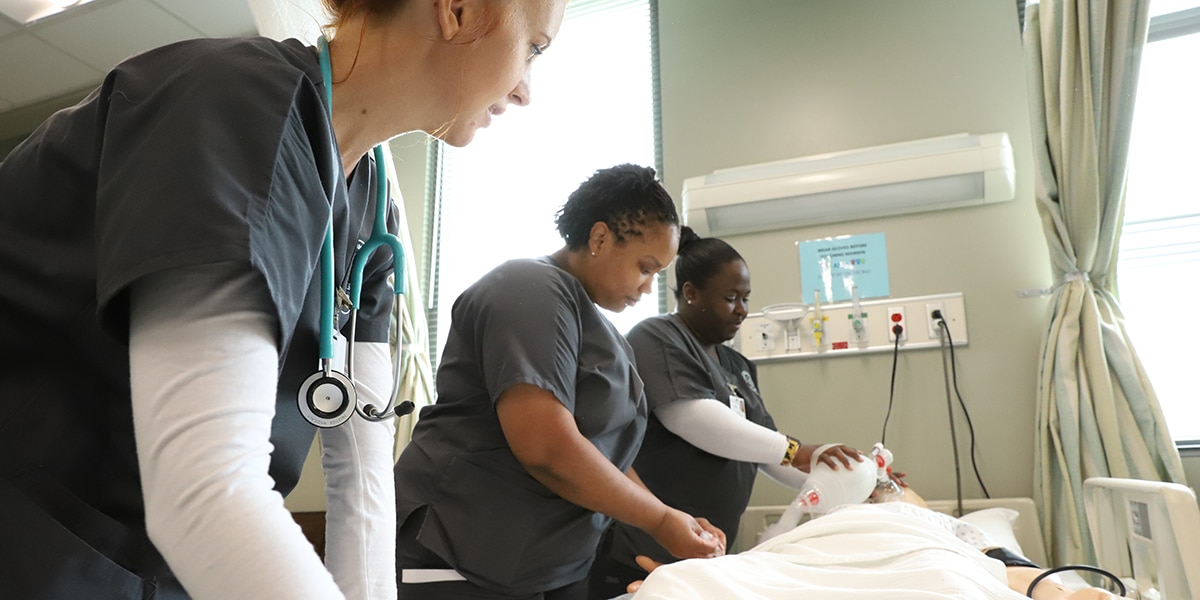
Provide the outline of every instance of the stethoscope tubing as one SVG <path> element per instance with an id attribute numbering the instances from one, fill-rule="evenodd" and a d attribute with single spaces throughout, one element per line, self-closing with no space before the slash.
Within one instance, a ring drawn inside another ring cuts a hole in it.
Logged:
<path id="1" fill-rule="evenodd" d="M 405 293 L 405 252 L 402 244 L 397 236 L 388 232 L 387 224 L 388 186 L 382 146 L 377 145 L 373 149 L 375 196 L 375 211 L 371 234 L 358 250 L 352 262 L 348 293 L 350 305 L 349 336 L 347 340 L 347 373 L 344 379 L 350 384 L 356 412 L 369 421 L 381 421 L 397 415 L 394 399 L 399 389 L 401 379 L 400 360 L 403 344 L 403 304 L 401 296 Z M 385 246 L 392 251 L 393 272 L 394 310 L 400 330 L 391 353 L 393 357 L 393 389 L 382 412 L 373 405 L 359 406 L 354 388 L 352 370 L 358 311 L 360 306 L 362 283 L 367 262 L 375 251 Z M 320 305 L 319 348 L 320 369 L 325 378 L 342 378 L 333 370 L 334 342 L 337 315 L 335 309 L 336 295 L 333 226 L 331 213 L 327 226 L 319 258 L 321 291 Z M 319 63 L 325 85 L 326 103 L 332 120 L 332 74 L 328 44 L 324 36 L 318 38 Z M 403 402 L 400 415 L 412 410 L 412 402 Z"/>

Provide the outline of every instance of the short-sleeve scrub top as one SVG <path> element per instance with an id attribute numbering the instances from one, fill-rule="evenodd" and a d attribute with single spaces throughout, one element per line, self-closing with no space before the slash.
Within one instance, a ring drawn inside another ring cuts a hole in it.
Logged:
<path id="1" fill-rule="evenodd" d="M 129 574 L 151 581 L 170 576 L 146 536 L 130 405 L 128 335 L 130 286 L 141 277 L 174 268 L 219 263 L 240 264 L 262 276 L 278 323 L 279 383 L 272 426 L 270 474 L 285 495 L 297 481 L 315 432 L 295 407 L 299 384 L 318 368 L 319 253 L 331 215 L 334 228 L 335 281 L 344 282 L 359 240 L 370 234 L 375 196 L 372 157 L 364 157 L 347 180 L 330 123 L 316 50 L 297 41 L 242 38 L 194 40 L 172 44 L 128 59 L 108 74 L 101 86 L 77 105 L 54 114 L 0 163 L 0 346 L 5 366 L 0 372 L 0 529 L 0 554 L 27 558 L 12 571 L 57 578 L 63 584 L 87 562 L 119 579 Z M 386 248 L 373 254 L 366 271 L 357 336 L 360 341 L 387 341 L 392 294 L 387 283 L 391 254 Z M 389 219 L 394 230 L 399 213 L 392 207 Z"/>
<path id="2" fill-rule="evenodd" d="M 507 444 L 495 410 L 495 402 L 508 388 L 525 383 L 551 392 L 573 415 L 579 430 L 622 472 L 632 464 L 644 432 L 647 410 L 640 379 L 635 370 L 629 345 L 589 298 L 580 281 L 546 258 L 506 261 L 470 287 L 454 302 L 452 322 L 437 375 L 438 402 L 423 409 L 411 441 L 396 464 L 398 523 L 419 508 L 428 507 L 416 539 L 479 587 L 516 594 L 535 594 L 586 578 L 599 537 L 612 519 L 564 500 L 535 479 L 522 467 Z"/>

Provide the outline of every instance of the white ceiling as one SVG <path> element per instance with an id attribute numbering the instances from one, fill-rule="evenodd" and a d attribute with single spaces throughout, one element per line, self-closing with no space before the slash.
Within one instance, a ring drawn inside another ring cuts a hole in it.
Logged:
<path id="1" fill-rule="evenodd" d="M 95 0 L 91 3 L 24 27 L 0 14 L 0 113 L 93 87 L 101 81 L 107 71 L 124 58 L 148 49 L 179 40 L 200 37 L 222 37 L 254 34 L 257 28 L 246 0 Z"/>

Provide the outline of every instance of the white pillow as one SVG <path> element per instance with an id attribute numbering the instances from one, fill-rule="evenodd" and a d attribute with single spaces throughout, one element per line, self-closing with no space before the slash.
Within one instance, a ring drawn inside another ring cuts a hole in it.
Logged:
<path id="1" fill-rule="evenodd" d="M 975 526 L 981 530 L 1000 546 L 1025 557 L 1025 555 L 1015 537 L 1014 526 L 1019 513 L 1012 509 L 1001 507 L 994 507 L 968 513 L 959 518 L 961 520 Z"/>

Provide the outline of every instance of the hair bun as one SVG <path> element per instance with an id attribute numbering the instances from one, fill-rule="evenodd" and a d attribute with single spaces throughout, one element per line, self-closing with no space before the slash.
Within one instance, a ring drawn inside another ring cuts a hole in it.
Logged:
<path id="1" fill-rule="evenodd" d="M 681 227 L 679 245 L 679 251 L 681 252 L 688 245 L 701 239 L 701 236 L 688 226 L 685 225 Z"/>

